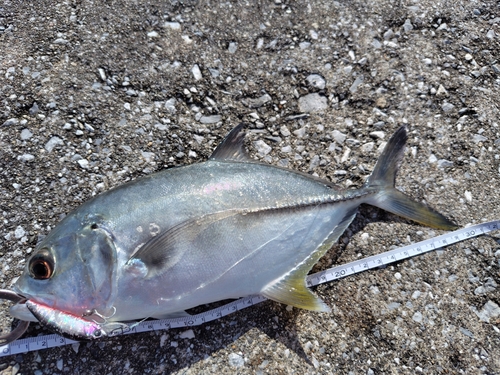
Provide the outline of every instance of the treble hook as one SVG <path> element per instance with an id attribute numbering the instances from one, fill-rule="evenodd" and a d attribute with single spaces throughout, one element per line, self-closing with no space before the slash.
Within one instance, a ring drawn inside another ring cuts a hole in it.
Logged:
<path id="1" fill-rule="evenodd" d="M 30 322 L 28 321 L 19 321 L 18 325 L 10 332 L 4 335 L 0 335 L 0 346 L 8 344 L 16 340 L 24 334 L 28 327 Z M 15 304 L 26 301 L 24 297 L 10 290 L 0 289 L 0 299 L 11 301 Z"/>

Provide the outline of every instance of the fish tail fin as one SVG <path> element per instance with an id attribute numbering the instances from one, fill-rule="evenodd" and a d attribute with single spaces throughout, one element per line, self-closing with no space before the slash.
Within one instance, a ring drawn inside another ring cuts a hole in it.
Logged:
<path id="1" fill-rule="evenodd" d="M 395 178 L 404 154 L 404 150 L 407 139 L 407 128 L 403 126 L 397 130 L 388 142 L 377 163 L 372 173 L 365 184 L 365 188 L 370 190 L 374 189 L 378 192 L 370 197 L 366 203 L 373 205 L 395 214 L 411 220 L 437 229 L 450 230 L 456 229 L 458 226 L 439 213 L 425 205 L 410 198 L 395 188 Z"/>

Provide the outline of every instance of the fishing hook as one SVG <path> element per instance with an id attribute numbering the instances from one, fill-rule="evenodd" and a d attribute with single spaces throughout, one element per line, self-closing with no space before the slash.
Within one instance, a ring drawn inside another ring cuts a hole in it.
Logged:
<path id="1" fill-rule="evenodd" d="M 116 307 L 112 306 L 113 312 L 108 316 L 103 316 L 105 315 L 99 313 L 96 309 L 91 310 L 84 314 L 83 313 L 83 317 L 94 315 L 95 315 L 103 320 L 102 322 L 99 322 L 94 319 L 92 319 L 93 322 L 100 325 L 104 325 L 108 323 L 108 320 L 116 314 Z"/>
<path id="2" fill-rule="evenodd" d="M 18 325 L 10 332 L 4 335 L 0 335 L 0 345 L 6 345 L 16 340 L 24 334 L 28 327 L 30 322 L 28 321 L 19 321 Z M 0 299 L 11 301 L 15 304 L 20 303 L 26 301 L 26 298 L 10 290 L 0 289 Z"/>

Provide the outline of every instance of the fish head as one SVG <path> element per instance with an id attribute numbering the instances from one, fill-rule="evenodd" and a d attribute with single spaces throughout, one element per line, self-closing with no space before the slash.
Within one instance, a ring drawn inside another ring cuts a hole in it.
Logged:
<path id="1" fill-rule="evenodd" d="M 83 217 L 77 214 L 71 214 L 66 217 L 36 248 L 33 254 L 29 259 L 22 274 L 14 285 L 14 290 L 29 300 L 48 306 L 55 310 L 79 316 L 88 316 L 94 313 L 106 316 L 113 308 L 116 277 L 116 249 L 112 234 L 105 226 L 100 218 L 87 215 Z M 11 314 L 22 320 L 35 320 L 24 304 L 16 304 L 11 309 Z"/>

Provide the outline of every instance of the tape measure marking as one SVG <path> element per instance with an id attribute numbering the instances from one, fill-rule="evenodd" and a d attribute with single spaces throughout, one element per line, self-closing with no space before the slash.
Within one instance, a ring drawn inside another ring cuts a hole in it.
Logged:
<path id="1" fill-rule="evenodd" d="M 464 228 L 413 244 L 334 267 L 308 276 L 306 284 L 310 287 L 335 280 L 416 256 L 471 238 L 479 236 L 500 229 L 500 219 Z M 255 305 L 267 299 L 261 295 L 252 295 L 234 301 L 209 311 L 187 317 L 171 319 L 153 320 L 144 321 L 127 326 L 120 327 L 108 333 L 109 337 L 136 333 L 189 327 L 201 325 Z M 17 340 L 9 344 L 0 346 L 0 357 L 72 344 L 77 342 L 55 334 L 51 334 Z"/>

